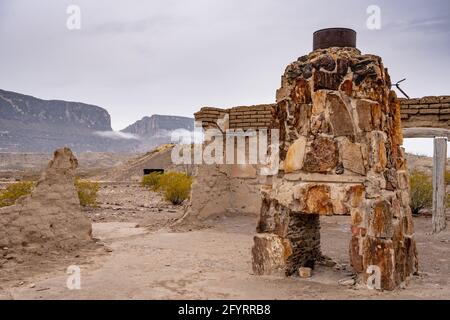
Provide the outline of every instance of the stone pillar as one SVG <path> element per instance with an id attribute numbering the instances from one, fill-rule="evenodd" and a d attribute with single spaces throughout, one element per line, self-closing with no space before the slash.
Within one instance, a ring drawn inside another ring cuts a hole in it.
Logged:
<path id="1" fill-rule="evenodd" d="M 404 151 L 401 147 L 402 137 L 400 118 L 400 105 L 394 92 L 390 90 L 390 79 L 380 57 L 361 53 L 358 49 L 347 47 L 332 47 L 314 51 L 289 65 L 282 77 L 281 87 L 277 92 L 277 103 L 273 110 L 272 128 L 280 129 L 280 169 L 278 175 L 274 176 L 272 186 L 262 191 L 263 200 L 253 254 L 253 266 L 258 274 L 271 273 L 270 265 L 283 270 L 288 275 L 296 274 L 299 267 L 313 266 L 316 261 L 322 259 L 320 252 L 319 215 L 351 215 L 352 237 L 349 248 L 351 264 L 364 281 L 368 277 L 367 270 L 375 268 L 380 271 L 382 289 L 393 289 L 418 269 L 411 211 L 409 205 L 409 185 Z M 267 248 L 273 247 L 270 238 L 278 244 L 271 258 Z M 261 234 L 265 234 L 265 247 L 256 238 Z M 277 262 L 273 264 L 265 264 L 266 259 Z M 267 255 L 258 255 L 262 249 Z"/>

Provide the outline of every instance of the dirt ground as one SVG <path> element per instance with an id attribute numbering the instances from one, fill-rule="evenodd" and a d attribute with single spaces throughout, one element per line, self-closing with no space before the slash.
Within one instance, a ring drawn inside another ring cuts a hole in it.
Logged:
<path id="1" fill-rule="evenodd" d="M 184 232 L 173 232 L 166 226 L 183 213 L 183 207 L 175 207 L 163 201 L 159 195 L 132 184 L 102 185 L 99 207 L 85 212 L 93 221 L 94 236 L 104 245 L 99 250 L 82 252 L 77 256 L 51 261 L 43 261 L 41 265 L 31 266 L 25 262 L 0 283 L 0 299 L 318 299 L 450 299 L 450 228 L 438 235 L 430 235 L 431 219 L 424 217 L 415 218 L 416 236 L 419 251 L 420 275 L 412 277 L 406 287 L 392 292 L 381 292 L 370 290 L 363 285 L 343 286 L 337 282 L 349 276 L 348 256 L 349 226 L 349 217 L 322 217 L 322 251 L 337 261 L 340 267 L 317 267 L 311 278 L 303 279 L 296 277 L 287 278 L 281 275 L 257 276 L 252 273 L 250 250 L 257 220 L 256 216 L 221 217 L 211 221 L 212 227 Z M 69 290 L 66 285 L 67 277 L 66 270 L 69 265 L 78 265 L 81 270 L 81 290 Z"/>

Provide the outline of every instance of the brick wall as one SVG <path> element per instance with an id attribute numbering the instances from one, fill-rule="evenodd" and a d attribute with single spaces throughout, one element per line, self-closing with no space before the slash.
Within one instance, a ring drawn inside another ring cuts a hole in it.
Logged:
<path id="1" fill-rule="evenodd" d="M 433 127 L 450 129 L 450 96 L 432 96 L 428 97 L 409 99 L 399 99 L 401 104 L 401 111 L 402 127 Z"/>
<path id="2" fill-rule="evenodd" d="M 450 96 L 431 96 L 429 97 L 406 99 L 399 99 L 401 104 L 401 110 L 402 126 L 406 128 L 411 127 L 433 127 L 450 129 Z M 274 104 L 263 104 L 265 105 L 244 106 L 240 106 L 227 109 L 222 109 L 209 107 L 205 107 L 195 114 L 195 121 L 202 121 L 203 127 L 216 127 L 217 119 L 223 118 L 226 113 L 229 117 L 229 129 L 235 129 L 239 128 L 244 129 L 254 128 L 255 129 L 268 127 L 272 118 L 271 113 L 271 108 Z"/>
<path id="3" fill-rule="evenodd" d="M 229 117 L 229 129 L 250 129 L 267 128 L 270 124 L 272 118 L 271 111 L 272 104 L 263 104 L 265 105 L 244 106 L 240 106 L 227 109 L 222 109 L 207 107 L 202 108 L 200 111 L 194 114 L 196 121 L 201 121 L 204 128 L 212 127 L 216 127 L 216 123 L 219 118 L 223 118 L 226 113 Z"/>

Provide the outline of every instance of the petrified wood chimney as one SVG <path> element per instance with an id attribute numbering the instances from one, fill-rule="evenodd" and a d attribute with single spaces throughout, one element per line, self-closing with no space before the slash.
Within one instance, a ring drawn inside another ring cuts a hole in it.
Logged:
<path id="1" fill-rule="evenodd" d="M 272 128 L 280 129 L 280 165 L 279 174 L 272 177 L 272 185 L 262 190 L 263 199 L 260 219 L 252 250 L 254 271 L 258 274 L 267 274 L 281 269 L 288 275 L 297 274 L 299 267 L 312 267 L 323 258 L 320 248 L 320 226 L 319 215 L 350 215 L 352 237 L 349 248 L 350 260 L 353 267 L 363 282 L 373 270 L 381 271 L 381 289 L 394 289 L 410 275 L 417 272 L 417 260 L 411 211 L 409 205 L 409 184 L 402 142 L 402 135 L 400 119 L 400 106 L 395 93 L 390 90 L 390 79 L 380 57 L 361 53 L 356 47 L 356 33 L 349 29 L 335 28 L 317 31 L 314 36 L 314 51 L 289 64 L 282 78 L 282 84 L 276 95 L 277 104 L 273 111 Z"/>

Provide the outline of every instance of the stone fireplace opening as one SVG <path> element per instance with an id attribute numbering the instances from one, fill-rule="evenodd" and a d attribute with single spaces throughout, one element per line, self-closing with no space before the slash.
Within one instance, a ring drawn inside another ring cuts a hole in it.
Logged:
<path id="1" fill-rule="evenodd" d="M 279 170 L 261 190 L 262 200 L 259 220 L 252 250 L 253 271 L 257 274 L 268 274 L 281 270 L 288 276 L 297 275 L 302 267 L 312 268 L 324 259 L 320 247 L 320 216 L 349 215 L 351 226 L 349 232 L 351 238 L 348 248 L 350 263 L 362 280 L 367 280 L 370 270 L 378 270 L 382 289 L 394 289 L 410 275 L 417 272 L 417 256 L 413 233 L 412 215 L 409 205 L 409 188 L 407 170 L 402 143 L 400 104 L 391 87 L 390 77 L 380 57 L 370 54 L 362 54 L 356 47 L 356 34 L 353 30 L 342 28 L 319 30 L 314 35 L 314 51 L 289 64 L 282 78 L 281 86 L 276 95 L 276 104 L 272 109 L 272 120 L 270 128 L 279 130 L 280 141 L 279 156 Z"/>

